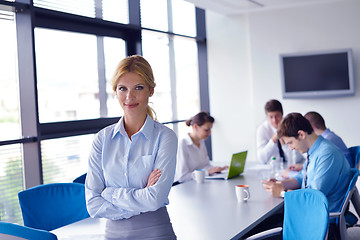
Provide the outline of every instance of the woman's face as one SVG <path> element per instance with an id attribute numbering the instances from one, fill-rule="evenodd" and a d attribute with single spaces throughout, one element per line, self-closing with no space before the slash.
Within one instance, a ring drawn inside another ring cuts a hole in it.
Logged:
<path id="1" fill-rule="evenodd" d="M 147 106 L 149 97 L 153 94 L 155 88 L 151 88 L 139 75 L 135 73 L 130 72 L 126 73 L 119 78 L 116 89 L 116 96 L 121 106 L 124 111 L 124 116 L 134 117 L 138 116 L 142 117 L 146 114 L 147 110 Z"/>
<path id="2" fill-rule="evenodd" d="M 213 125 L 214 124 L 210 122 L 206 122 L 201 126 L 194 124 L 194 129 L 198 138 L 200 139 L 204 139 L 204 140 L 208 138 L 211 134 L 211 130 Z"/>

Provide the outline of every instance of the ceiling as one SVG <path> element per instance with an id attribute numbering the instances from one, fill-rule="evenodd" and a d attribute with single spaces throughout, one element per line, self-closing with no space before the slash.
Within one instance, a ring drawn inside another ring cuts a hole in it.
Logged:
<path id="1" fill-rule="evenodd" d="M 310 4 L 317 4 L 329 2 L 340 1 L 347 1 L 345 0 L 184 0 L 194 4 L 198 7 L 206 10 L 210 10 L 221 14 L 230 15 L 235 15 L 253 11 L 266 10 L 281 8 L 295 7 Z"/>

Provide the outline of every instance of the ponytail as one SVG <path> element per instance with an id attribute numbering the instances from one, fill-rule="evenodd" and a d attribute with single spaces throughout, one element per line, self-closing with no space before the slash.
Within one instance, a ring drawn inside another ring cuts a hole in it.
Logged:
<path id="1" fill-rule="evenodd" d="M 148 105 L 147 106 L 147 114 L 155 121 L 157 121 L 157 116 L 155 111 Z"/>

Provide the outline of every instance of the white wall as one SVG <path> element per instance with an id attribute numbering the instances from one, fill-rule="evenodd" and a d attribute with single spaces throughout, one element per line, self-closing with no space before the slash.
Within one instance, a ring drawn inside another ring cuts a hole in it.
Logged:
<path id="1" fill-rule="evenodd" d="M 224 161 L 230 158 L 231 153 L 245 149 L 249 149 L 249 160 L 256 161 L 255 135 L 257 126 L 265 119 L 263 107 L 266 101 L 272 98 L 280 100 L 283 104 L 285 114 L 296 111 L 303 114 L 311 110 L 318 111 L 325 119 L 327 126 L 341 136 L 348 147 L 360 144 L 360 32 L 358 24 L 360 20 L 360 0 L 345 0 L 293 8 L 254 12 L 239 16 L 225 16 L 207 11 L 207 28 L 209 71 L 210 105 L 211 114 L 216 118 L 212 134 L 213 154 L 214 161 Z M 352 47 L 354 56 L 355 96 L 350 97 L 319 99 L 283 99 L 281 93 L 279 54 L 306 51 L 328 50 Z"/>
<path id="2" fill-rule="evenodd" d="M 209 75 L 210 112 L 215 118 L 212 134 L 213 158 L 214 161 L 230 161 L 232 152 L 233 153 L 252 148 L 252 141 L 253 135 L 252 130 L 255 126 L 253 124 L 252 82 L 250 80 L 250 66 L 248 41 L 247 16 L 241 16 L 237 18 L 229 18 L 222 15 L 211 13 L 207 13 L 207 27 Z"/>

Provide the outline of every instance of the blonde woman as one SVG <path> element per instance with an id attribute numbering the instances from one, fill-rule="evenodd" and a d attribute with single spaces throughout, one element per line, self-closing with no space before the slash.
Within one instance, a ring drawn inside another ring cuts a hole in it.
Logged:
<path id="1" fill-rule="evenodd" d="M 91 217 L 108 218 L 105 233 L 106 239 L 176 239 L 166 208 L 169 202 L 168 195 L 174 179 L 177 147 L 177 137 L 173 131 L 154 120 L 155 113 L 148 105 L 148 101 L 154 92 L 155 84 L 151 66 L 143 57 L 135 55 L 125 58 L 119 63 L 112 79 L 112 86 L 115 94 L 124 112 L 124 116 L 116 123 L 101 130 L 95 137 L 89 159 L 89 166 L 85 185 L 86 193 L 87 208 Z"/>

